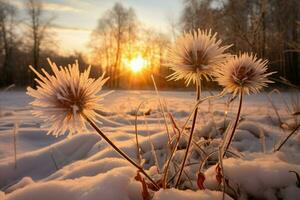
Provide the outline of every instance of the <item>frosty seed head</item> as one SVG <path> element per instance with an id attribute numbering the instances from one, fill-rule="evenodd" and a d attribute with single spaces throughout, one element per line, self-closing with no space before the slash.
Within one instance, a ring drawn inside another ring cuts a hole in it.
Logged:
<path id="1" fill-rule="evenodd" d="M 91 120 L 96 122 L 98 117 L 102 117 L 96 112 L 102 110 L 102 105 L 99 103 L 107 93 L 106 94 L 98 95 L 97 93 L 101 91 L 102 87 L 109 78 L 104 78 L 104 74 L 96 80 L 89 77 L 90 71 L 90 67 L 82 73 L 80 73 L 77 60 L 73 65 L 68 65 L 68 67 L 59 67 L 48 59 L 50 65 L 54 75 L 51 75 L 42 68 L 43 75 L 38 72 L 30 65 L 31 70 L 39 77 L 35 80 L 37 83 L 37 90 L 30 87 L 27 88 L 27 94 L 35 98 L 31 103 L 33 106 L 33 114 L 38 117 L 44 120 L 46 124 L 50 127 L 48 133 L 57 136 L 61 135 L 68 131 L 70 135 L 80 131 L 86 131 L 86 126 L 84 116 L 88 117 Z"/>
<path id="2" fill-rule="evenodd" d="M 268 61 L 266 60 L 258 59 L 254 54 L 243 53 L 233 57 L 227 61 L 227 62 L 217 69 L 215 73 L 216 79 L 220 85 L 224 87 L 227 92 L 231 93 L 235 96 L 241 90 L 247 94 L 252 93 L 257 93 L 270 82 L 267 77 L 275 72 L 267 73 L 267 67 Z"/>
<path id="3" fill-rule="evenodd" d="M 177 39 L 174 45 L 171 47 L 169 49 L 166 65 L 170 67 L 174 72 L 169 76 L 170 80 L 174 80 L 185 79 L 186 85 L 188 85 L 191 81 L 196 85 L 203 75 L 208 80 L 215 67 L 220 66 L 229 55 L 223 52 L 231 46 L 221 46 L 221 40 L 217 40 L 216 37 L 217 34 L 212 35 L 211 30 L 207 31 L 207 30 L 202 31 L 199 29 L 193 32 L 185 33 Z"/>

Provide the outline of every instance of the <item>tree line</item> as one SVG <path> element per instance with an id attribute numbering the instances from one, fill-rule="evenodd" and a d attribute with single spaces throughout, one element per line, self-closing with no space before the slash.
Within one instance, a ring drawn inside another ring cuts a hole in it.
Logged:
<path id="1" fill-rule="evenodd" d="M 45 57 L 51 57 L 61 65 L 71 63 L 78 59 L 82 67 L 86 67 L 87 63 L 91 63 L 93 67 L 94 77 L 105 71 L 110 78 L 108 86 L 114 88 L 143 88 L 152 86 L 151 74 L 155 77 L 160 88 L 178 87 L 181 83 L 168 82 L 165 78 L 171 72 L 164 64 L 168 47 L 178 35 L 185 31 L 200 29 L 211 29 L 218 32 L 219 36 L 225 43 L 232 44 L 231 52 L 236 54 L 240 51 L 250 51 L 255 53 L 260 57 L 269 59 L 271 71 L 278 71 L 276 76 L 285 78 L 295 84 L 300 84 L 300 73 L 299 58 L 300 46 L 299 35 L 300 27 L 299 0 L 183 0 L 183 7 L 179 20 L 171 19 L 169 26 L 169 35 L 164 34 L 146 26 L 140 22 L 133 8 L 127 7 L 118 2 L 101 15 L 95 28 L 91 33 L 89 45 L 90 52 L 87 56 L 77 53 L 71 56 L 61 56 L 55 49 L 55 36 L 51 27 L 55 18 L 48 18 L 44 15 L 43 4 L 38 0 L 26 0 L 25 5 L 27 17 L 24 21 L 18 19 L 18 10 L 8 1 L 0 0 L 0 71 L 1 77 L 0 86 L 6 86 L 12 84 L 22 85 L 33 84 L 34 75 L 28 69 L 29 63 L 37 69 L 41 66 L 48 67 Z M 147 61 L 146 66 L 141 73 L 136 74 L 130 71 L 128 63 L 137 56 L 141 56 Z"/>
<path id="2" fill-rule="evenodd" d="M 170 42 L 167 36 L 161 33 L 146 27 L 140 22 L 132 8 L 127 8 L 120 3 L 116 3 L 112 8 L 106 11 L 98 21 L 98 24 L 92 33 L 90 43 L 92 59 L 92 62 L 100 66 L 110 77 L 109 86 L 119 88 L 125 87 L 130 88 L 135 87 L 142 87 L 151 84 L 151 74 L 157 75 L 161 83 L 163 82 L 162 75 L 168 73 L 168 70 L 163 68 L 163 59 L 167 51 L 167 47 Z M 137 74 L 131 73 L 126 63 L 127 62 L 137 57 L 138 55 L 144 58 L 147 62 L 145 69 L 143 72 L 143 76 L 137 76 Z"/>
<path id="3" fill-rule="evenodd" d="M 31 65 L 38 70 L 42 66 L 47 69 L 48 66 L 46 58 L 49 57 L 61 64 L 67 64 L 71 62 L 74 62 L 75 58 L 84 63 L 84 61 L 80 53 L 70 56 L 61 56 L 55 49 L 57 45 L 54 31 L 52 29 L 52 23 L 54 18 L 46 16 L 44 10 L 42 1 L 36 0 L 28 0 L 24 1 L 24 7 L 26 11 L 26 16 L 20 17 L 17 8 L 7 0 L 0 0 L 0 78 L 0 87 L 6 87 L 13 84 L 19 86 L 34 85 L 34 74 L 30 71 L 28 66 Z"/>
<path id="4" fill-rule="evenodd" d="M 235 45 L 231 49 L 232 53 L 237 53 L 240 51 L 245 51 L 254 52 L 257 56 L 269 59 L 269 64 L 272 71 L 277 71 L 277 75 L 286 79 L 295 84 L 300 85 L 300 1 L 296 0 L 206 0 L 184 0 L 184 6 L 180 21 L 182 29 L 186 31 L 199 28 L 210 28 L 214 31 L 218 32 L 220 37 L 227 43 Z"/>

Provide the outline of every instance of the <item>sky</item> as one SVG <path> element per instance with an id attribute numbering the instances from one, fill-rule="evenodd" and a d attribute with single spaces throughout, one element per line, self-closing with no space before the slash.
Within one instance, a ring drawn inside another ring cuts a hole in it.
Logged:
<path id="1" fill-rule="evenodd" d="M 66 54 L 70 54 L 75 51 L 86 52 L 88 47 L 87 46 L 90 36 L 92 30 L 96 27 L 98 19 L 105 13 L 105 11 L 113 7 L 116 2 L 120 2 L 127 7 L 132 7 L 135 11 L 140 22 L 143 23 L 148 27 L 152 27 L 158 31 L 165 32 L 169 31 L 169 19 L 177 20 L 180 15 L 182 7 L 182 0 L 41 0 L 44 4 L 44 11 L 45 15 L 54 17 L 53 23 L 57 41 L 60 45 L 60 52 Z M 26 19 L 26 13 L 24 5 L 25 0 L 10 0 L 10 2 L 18 8 L 19 12 L 19 17 L 22 19 Z"/>

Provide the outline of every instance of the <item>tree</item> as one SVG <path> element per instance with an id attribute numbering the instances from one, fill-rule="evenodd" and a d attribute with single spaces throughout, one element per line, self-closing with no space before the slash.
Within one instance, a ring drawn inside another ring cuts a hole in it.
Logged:
<path id="1" fill-rule="evenodd" d="M 16 23 L 16 8 L 7 2 L 8 1 L 1 0 L 0 3 L 0 43 L 2 51 L 2 66 L 0 66 L 0 71 L 2 71 L 3 76 L 1 77 L 2 83 L 3 84 L 12 84 L 14 81 L 14 67 L 12 62 L 13 58 L 13 50 L 16 39 L 15 27 Z"/>
<path id="2" fill-rule="evenodd" d="M 45 18 L 43 14 L 43 4 L 38 0 L 27 0 L 25 4 L 27 9 L 27 13 L 29 17 L 29 23 L 28 25 L 30 34 L 30 38 L 32 46 L 32 54 L 33 64 L 32 64 L 34 68 L 38 68 L 40 59 L 41 52 L 41 48 L 43 44 L 50 35 L 48 32 L 49 28 L 50 29 L 53 18 Z"/>
<path id="3" fill-rule="evenodd" d="M 109 10 L 99 19 L 97 28 L 92 32 L 92 38 L 90 43 L 93 50 L 94 57 L 106 70 L 111 78 L 110 83 L 109 83 L 111 87 L 119 87 L 120 82 L 121 70 L 121 64 L 122 57 L 125 52 L 124 50 L 127 49 L 126 53 L 130 52 L 131 46 L 136 38 L 137 19 L 134 10 L 131 8 L 125 8 L 121 3 L 116 3 L 113 8 Z"/>
<path id="4" fill-rule="evenodd" d="M 195 30 L 199 28 L 206 29 L 214 29 L 216 24 L 217 20 L 215 20 L 214 16 L 216 12 L 214 12 L 212 7 L 211 6 L 211 0 L 184 0 L 184 7 L 180 20 L 182 25 L 182 29 L 185 31 Z"/>
<path id="5" fill-rule="evenodd" d="M 181 17 L 182 30 L 194 30 L 198 28 L 205 29 L 211 29 L 219 33 L 219 37 L 226 43 L 235 45 L 230 49 L 235 53 L 242 51 L 253 52 L 259 57 L 267 58 L 270 62 L 269 64 L 273 71 L 279 71 L 278 75 L 284 77 L 294 83 L 300 84 L 300 73 L 299 62 L 300 56 L 295 47 L 299 40 L 299 26 L 297 23 L 300 17 L 299 11 L 300 7 L 300 2 L 297 0 L 237 0 L 216 0 L 212 1 L 206 0 L 184 0 L 184 8 Z"/>

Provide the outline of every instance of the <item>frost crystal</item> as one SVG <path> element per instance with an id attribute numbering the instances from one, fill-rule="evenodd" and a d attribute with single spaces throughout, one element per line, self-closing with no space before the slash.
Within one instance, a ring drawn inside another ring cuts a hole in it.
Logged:
<path id="1" fill-rule="evenodd" d="M 169 76 L 171 80 L 185 79 L 187 86 L 192 81 L 195 85 L 197 82 L 202 76 L 208 79 L 215 67 L 221 65 L 229 55 L 223 52 L 231 46 L 221 46 L 221 40 L 217 40 L 216 37 L 217 34 L 212 35 L 211 31 L 201 31 L 199 28 L 197 31 L 186 33 L 181 36 L 176 40 L 175 45 L 170 48 L 166 64 L 168 66 L 175 72 Z"/>
<path id="2" fill-rule="evenodd" d="M 79 66 L 77 61 L 72 65 L 68 65 L 68 67 L 59 67 L 48 59 L 50 65 L 54 75 L 51 75 L 42 68 L 43 75 L 38 72 L 31 66 L 30 67 L 32 71 L 36 74 L 38 78 L 34 80 L 38 83 L 37 90 L 30 87 L 27 88 L 27 94 L 35 98 L 32 104 L 34 109 L 33 114 L 38 117 L 44 120 L 46 124 L 50 127 L 48 133 L 57 136 L 64 134 L 68 130 L 70 135 L 71 135 L 77 132 L 81 132 L 86 130 L 86 125 L 84 116 L 95 122 L 98 122 L 97 118 L 102 117 L 96 112 L 102 110 L 102 106 L 99 102 L 109 93 L 98 95 L 108 78 L 104 78 L 104 74 L 96 80 L 89 77 L 90 71 L 90 67 L 81 74 L 79 70 Z"/>
<path id="3" fill-rule="evenodd" d="M 221 86 L 224 86 L 226 91 L 235 95 L 242 89 L 246 94 L 253 93 L 258 93 L 262 88 L 267 86 L 267 83 L 271 83 L 270 82 L 267 77 L 275 72 L 267 73 L 267 66 L 268 60 L 257 59 L 257 57 L 252 54 L 245 53 L 237 56 L 232 57 L 229 61 L 217 69 L 215 75 L 217 80 Z"/>

